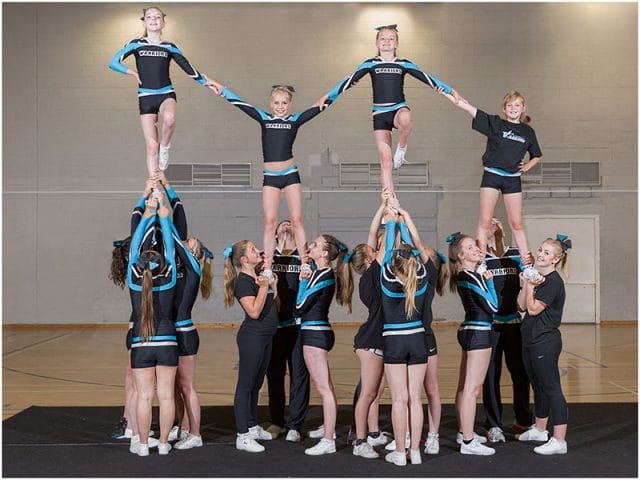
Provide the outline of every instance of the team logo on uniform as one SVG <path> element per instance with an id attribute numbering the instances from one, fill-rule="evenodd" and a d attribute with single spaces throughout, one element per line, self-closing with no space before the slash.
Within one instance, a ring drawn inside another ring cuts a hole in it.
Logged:
<path id="1" fill-rule="evenodd" d="M 403 70 L 399 68 L 389 67 L 382 67 L 378 68 L 375 68 L 374 71 L 377 74 L 402 74 Z"/>
<path id="2" fill-rule="evenodd" d="M 140 56 L 149 57 L 162 57 L 167 58 L 168 56 L 168 52 L 164 50 L 139 50 L 138 53 Z"/>
<path id="3" fill-rule="evenodd" d="M 291 124 L 287 123 L 265 123 L 265 128 L 280 129 L 290 129 L 292 128 Z"/>
<path id="4" fill-rule="evenodd" d="M 526 139 L 518 135 L 514 134 L 512 130 L 508 131 L 504 131 L 502 132 L 503 136 L 503 138 L 505 138 L 516 141 L 522 143 L 526 143 Z"/>

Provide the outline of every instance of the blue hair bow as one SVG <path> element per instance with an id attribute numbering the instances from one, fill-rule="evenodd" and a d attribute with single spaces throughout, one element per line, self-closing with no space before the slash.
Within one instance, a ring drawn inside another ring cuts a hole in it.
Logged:
<path id="1" fill-rule="evenodd" d="M 347 251 L 348 249 L 344 244 L 340 244 L 338 247 L 338 250 L 341 251 Z"/>
<path id="2" fill-rule="evenodd" d="M 206 258 L 213 259 L 214 257 L 213 253 L 207 248 L 208 247 L 203 246 L 203 252 Z"/>
<path id="3" fill-rule="evenodd" d="M 232 254 L 233 248 L 233 244 L 230 244 L 224 249 L 223 254 L 223 258 L 226 259 L 230 258 Z"/>
<path id="4" fill-rule="evenodd" d="M 344 263 L 348 263 L 352 257 L 355 251 L 356 250 L 351 250 L 353 251 L 350 251 L 346 254 L 344 256 L 342 262 Z"/>
<path id="5" fill-rule="evenodd" d="M 461 232 L 456 232 L 454 233 L 449 235 L 446 239 L 446 243 L 448 244 L 452 244 L 458 237 L 462 235 Z"/>
<path id="6" fill-rule="evenodd" d="M 116 240 L 114 241 L 113 242 L 113 247 L 121 247 L 123 243 L 123 241 L 121 240 Z"/>
<path id="7" fill-rule="evenodd" d="M 560 234 L 556 234 L 556 238 L 560 243 L 565 254 L 572 248 L 572 243 L 571 239 L 569 239 L 567 235 Z"/>
<path id="8" fill-rule="evenodd" d="M 436 253 L 438 257 L 442 264 L 447 264 L 447 257 L 443 254 L 440 252 L 436 250 Z"/>

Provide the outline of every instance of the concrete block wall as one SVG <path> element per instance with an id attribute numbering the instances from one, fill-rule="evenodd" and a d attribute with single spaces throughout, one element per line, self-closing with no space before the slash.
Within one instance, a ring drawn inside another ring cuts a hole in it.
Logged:
<path id="1" fill-rule="evenodd" d="M 252 4 L 162 3 L 168 15 L 164 38 L 175 42 L 196 67 L 259 106 L 266 107 L 272 83 L 295 84 L 294 110 L 303 110 L 375 51 L 373 26 L 388 23 L 400 24 L 400 53 L 456 88 L 465 98 L 490 113 L 498 113 L 503 93 L 515 88 L 525 94 L 546 161 L 600 161 L 603 184 L 587 198 L 527 197 L 525 214 L 599 214 L 601 229 L 601 318 L 619 320 L 636 319 L 637 258 L 637 6 L 629 3 L 472 3 Z M 142 189 L 146 171 L 134 80 L 106 69 L 110 57 L 129 40 L 141 34 L 139 18 L 143 4 L 8 4 L 3 5 L 3 311 L 4 323 L 117 323 L 128 318 L 128 296 L 107 281 L 112 240 L 127 235 L 129 211 Z M 253 189 L 246 191 L 183 192 L 191 229 L 219 255 L 225 244 L 244 237 L 261 242 L 261 156 L 258 124 L 187 77 L 174 65 L 171 76 L 178 94 L 178 126 L 172 146 L 172 161 L 183 163 L 253 162 Z M 426 191 L 399 192 L 400 198 L 414 212 L 425 241 L 445 251 L 444 237 L 452 231 L 475 231 L 484 138 L 470 130 L 470 117 L 408 76 L 405 91 L 413 113 L 414 129 L 408 153 L 409 161 L 428 162 L 432 186 Z M 352 245 L 365 239 L 368 222 L 378 203 L 378 192 L 340 189 L 338 167 L 329 160 L 377 162 L 371 129 L 369 80 L 365 78 L 326 111 L 301 129 L 294 149 L 305 187 L 304 212 L 309 238 L 325 230 Z M 196 303 L 195 317 L 197 322 L 231 322 L 242 318 L 237 307 L 226 312 L 221 305 L 222 262 L 216 257 L 214 300 Z M 434 303 L 435 317 L 458 320 L 462 312 L 458 298 L 447 294 Z M 360 320 L 364 313 L 359 305 L 351 319 L 335 307 L 334 321 Z M 505 219 L 501 202 L 496 213 Z"/>

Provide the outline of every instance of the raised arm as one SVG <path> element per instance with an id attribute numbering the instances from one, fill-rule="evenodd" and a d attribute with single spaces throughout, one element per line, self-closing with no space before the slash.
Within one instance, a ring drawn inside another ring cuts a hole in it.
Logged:
<path id="1" fill-rule="evenodd" d="M 382 200 L 381 204 L 376 212 L 373 217 L 371 222 L 367 240 L 367 244 L 375 250 L 378 250 L 378 233 L 383 216 L 385 211 L 386 203 L 386 198 L 388 197 L 388 193 L 384 190 L 381 196 Z"/>
<path id="2" fill-rule="evenodd" d="M 438 89 L 439 94 L 440 93 L 452 102 L 456 106 L 461 109 L 467 112 L 471 117 L 475 119 L 477 111 L 477 107 L 473 106 L 464 98 L 459 96 L 458 98 L 442 90 Z"/>
<path id="3" fill-rule="evenodd" d="M 269 118 L 267 113 L 263 110 L 248 103 L 226 87 L 223 87 L 221 91 L 220 96 L 252 118 L 257 121 L 266 120 Z"/>
<path id="4" fill-rule="evenodd" d="M 242 307 L 250 318 L 254 320 L 258 320 L 265 304 L 268 292 L 268 278 L 259 275 L 255 282 L 258 284 L 259 288 L 258 292 L 256 296 L 245 296 L 240 298 L 239 301 Z"/>
<path id="5" fill-rule="evenodd" d="M 335 101 L 339 95 L 356 84 L 356 83 L 369 72 L 374 65 L 373 59 L 369 59 L 359 65 L 354 73 L 342 79 L 328 92 L 326 96 L 331 103 Z"/>
<path id="6" fill-rule="evenodd" d="M 188 228 L 186 214 L 182 203 L 176 191 L 170 185 L 163 171 L 157 172 L 157 178 L 165 189 L 169 202 L 173 211 L 173 224 L 180 240 L 185 241 L 188 236 Z"/>

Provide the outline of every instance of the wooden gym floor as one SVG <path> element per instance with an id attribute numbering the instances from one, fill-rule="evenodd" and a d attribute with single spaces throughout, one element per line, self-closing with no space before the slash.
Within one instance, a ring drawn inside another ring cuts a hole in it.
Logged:
<path id="1" fill-rule="evenodd" d="M 123 382 L 127 360 L 124 342 L 126 326 L 3 326 L 3 420 L 30 406 L 116 406 L 124 403 Z M 562 325 L 563 353 L 559 359 L 564 392 L 568 402 L 637 402 L 637 324 L 633 322 L 598 325 Z M 236 380 L 237 347 L 235 342 L 236 328 L 201 325 L 197 373 L 197 383 L 202 405 L 232 405 Z M 359 376 L 359 364 L 352 350 L 352 342 L 357 326 L 336 325 L 336 345 L 329 355 L 331 371 L 339 404 L 351 403 L 354 388 Z M 453 403 L 458 374 L 460 350 L 456 340 L 456 324 L 434 325 L 439 351 L 439 381 L 443 403 Z M 512 402 L 509 376 L 505 366 L 502 378 L 502 396 L 505 403 Z M 260 404 L 267 404 L 266 381 L 260 399 Z M 311 404 L 319 404 L 319 398 L 312 388 Z M 390 397 L 387 390 L 382 403 L 389 403 Z"/>

